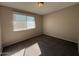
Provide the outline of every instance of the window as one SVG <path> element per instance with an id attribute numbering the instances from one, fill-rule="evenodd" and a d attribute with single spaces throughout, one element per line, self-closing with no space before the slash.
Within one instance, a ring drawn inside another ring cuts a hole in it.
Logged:
<path id="1" fill-rule="evenodd" d="M 27 16 L 27 29 L 35 28 L 35 18 L 30 16 Z"/>
<path id="2" fill-rule="evenodd" d="M 14 26 L 13 31 L 20 31 L 30 29 L 34 29 L 35 27 L 35 17 L 33 16 L 29 16 L 21 14 L 13 14 L 13 28 Z"/>

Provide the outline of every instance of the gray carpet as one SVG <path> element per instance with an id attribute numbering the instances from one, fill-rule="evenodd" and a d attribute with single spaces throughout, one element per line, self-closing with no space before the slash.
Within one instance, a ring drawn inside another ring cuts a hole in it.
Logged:
<path id="1" fill-rule="evenodd" d="M 45 35 L 41 35 L 36 37 L 35 37 L 21 42 L 8 46 L 4 48 L 3 47 L 3 52 L 2 56 L 78 56 L 78 50 L 77 45 L 78 44 L 74 43 L 60 39 L 53 37 L 52 37 Z"/>

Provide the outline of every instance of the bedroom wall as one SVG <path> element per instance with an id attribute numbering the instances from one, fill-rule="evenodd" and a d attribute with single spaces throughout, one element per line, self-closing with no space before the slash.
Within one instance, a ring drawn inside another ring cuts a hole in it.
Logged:
<path id="1" fill-rule="evenodd" d="M 42 23 L 42 19 L 41 15 L 37 15 L 32 13 L 33 14 L 26 12 L 26 14 L 37 16 L 36 17 L 36 28 L 34 29 L 21 31 L 15 31 L 17 32 L 13 31 L 13 26 L 12 22 L 13 20 L 13 16 L 12 16 L 14 11 L 13 10 L 12 8 L 5 7 L 1 7 L 2 23 L 3 34 L 2 32 L 3 40 L 2 38 L 3 44 L 2 42 L 3 47 L 13 44 L 17 42 L 24 41 L 22 40 L 27 40 L 29 38 L 42 34 L 42 28 L 41 30 Z"/>
<path id="2" fill-rule="evenodd" d="M 55 12 L 53 13 L 48 14 L 43 17 L 44 21 L 43 19 L 43 28 L 44 34 L 51 36 L 52 36 L 63 39 L 69 41 L 73 42 L 78 43 L 77 32 L 78 31 L 77 28 L 77 21 L 78 19 L 77 14 L 79 11 L 79 9 L 77 13 L 77 7 L 78 9 L 77 5 L 73 5 L 75 6 L 71 6 L 63 9 Z"/>
<path id="3" fill-rule="evenodd" d="M 78 26 L 77 24 L 78 28 L 77 32 L 78 34 L 78 54 L 79 52 L 79 6 L 78 4 L 78 8 L 77 10 L 78 14 L 77 16 L 78 18 L 78 22 L 77 20 L 78 24 L 77 22 Z"/>
<path id="4" fill-rule="evenodd" d="M 1 37 L 1 22 L 0 25 L 0 56 L 2 51 L 2 47 L 1 44 L 2 46 Z"/>
<path id="5" fill-rule="evenodd" d="M 2 51 L 2 39 L 1 39 L 1 14 L 0 14 L 0 56 Z M 1 8 L 0 8 L 1 9 Z M 0 10 L 1 11 L 1 10 Z"/>

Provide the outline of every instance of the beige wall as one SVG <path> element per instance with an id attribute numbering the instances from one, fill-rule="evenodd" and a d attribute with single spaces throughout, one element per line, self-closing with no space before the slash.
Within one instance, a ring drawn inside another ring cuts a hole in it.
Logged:
<path id="1" fill-rule="evenodd" d="M 2 51 L 2 47 L 1 44 L 2 46 L 1 35 L 1 13 L 0 16 L 0 56 Z"/>
<path id="2" fill-rule="evenodd" d="M 1 24 L 0 26 L 0 56 L 1 54 Z"/>
<path id="3" fill-rule="evenodd" d="M 78 42 L 77 37 L 77 17 L 78 19 L 77 15 L 78 11 L 77 13 L 77 5 L 69 7 L 68 7 L 64 9 L 58 11 L 50 14 L 48 14 L 44 16 L 43 25 L 44 29 L 43 27 L 44 34 L 46 34 L 50 36 L 52 36 L 66 40 L 77 43 Z"/>
<path id="4" fill-rule="evenodd" d="M 79 4 L 78 6 L 78 10 L 77 8 L 78 16 L 78 54 L 79 52 Z"/>
<path id="5" fill-rule="evenodd" d="M 13 20 L 12 16 L 13 12 L 12 9 L 6 7 L 2 7 L 1 12 L 2 12 L 1 16 L 2 14 L 2 27 L 3 33 L 2 34 L 3 40 L 2 38 L 3 44 L 3 46 L 7 46 L 14 43 L 24 40 L 25 40 L 32 37 L 42 34 L 42 28 L 41 30 L 42 23 L 41 25 L 42 21 L 41 23 L 42 20 L 40 15 L 38 15 L 34 14 L 35 17 L 36 15 L 36 28 L 34 29 L 29 30 L 19 31 L 14 32 L 13 30 L 13 26 L 12 22 Z M 30 13 L 30 15 L 31 15 L 31 14 Z M 33 15 L 33 14 L 32 13 L 32 15 Z"/>
<path id="6" fill-rule="evenodd" d="M 0 56 L 1 54 L 1 47 L 2 49 L 1 44 L 1 23 L 0 26 Z"/>

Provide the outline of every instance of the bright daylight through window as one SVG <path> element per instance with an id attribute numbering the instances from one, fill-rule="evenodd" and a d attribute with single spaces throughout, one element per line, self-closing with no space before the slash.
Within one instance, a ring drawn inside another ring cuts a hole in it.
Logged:
<path id="1" fill-rule="evenodd" d="M 29 16 L 21 14 L 13 14 L 13 31 L 20 31 L 30 29 L 34 29 L 35 27 L 35 17 L 33 16 Z"/>

